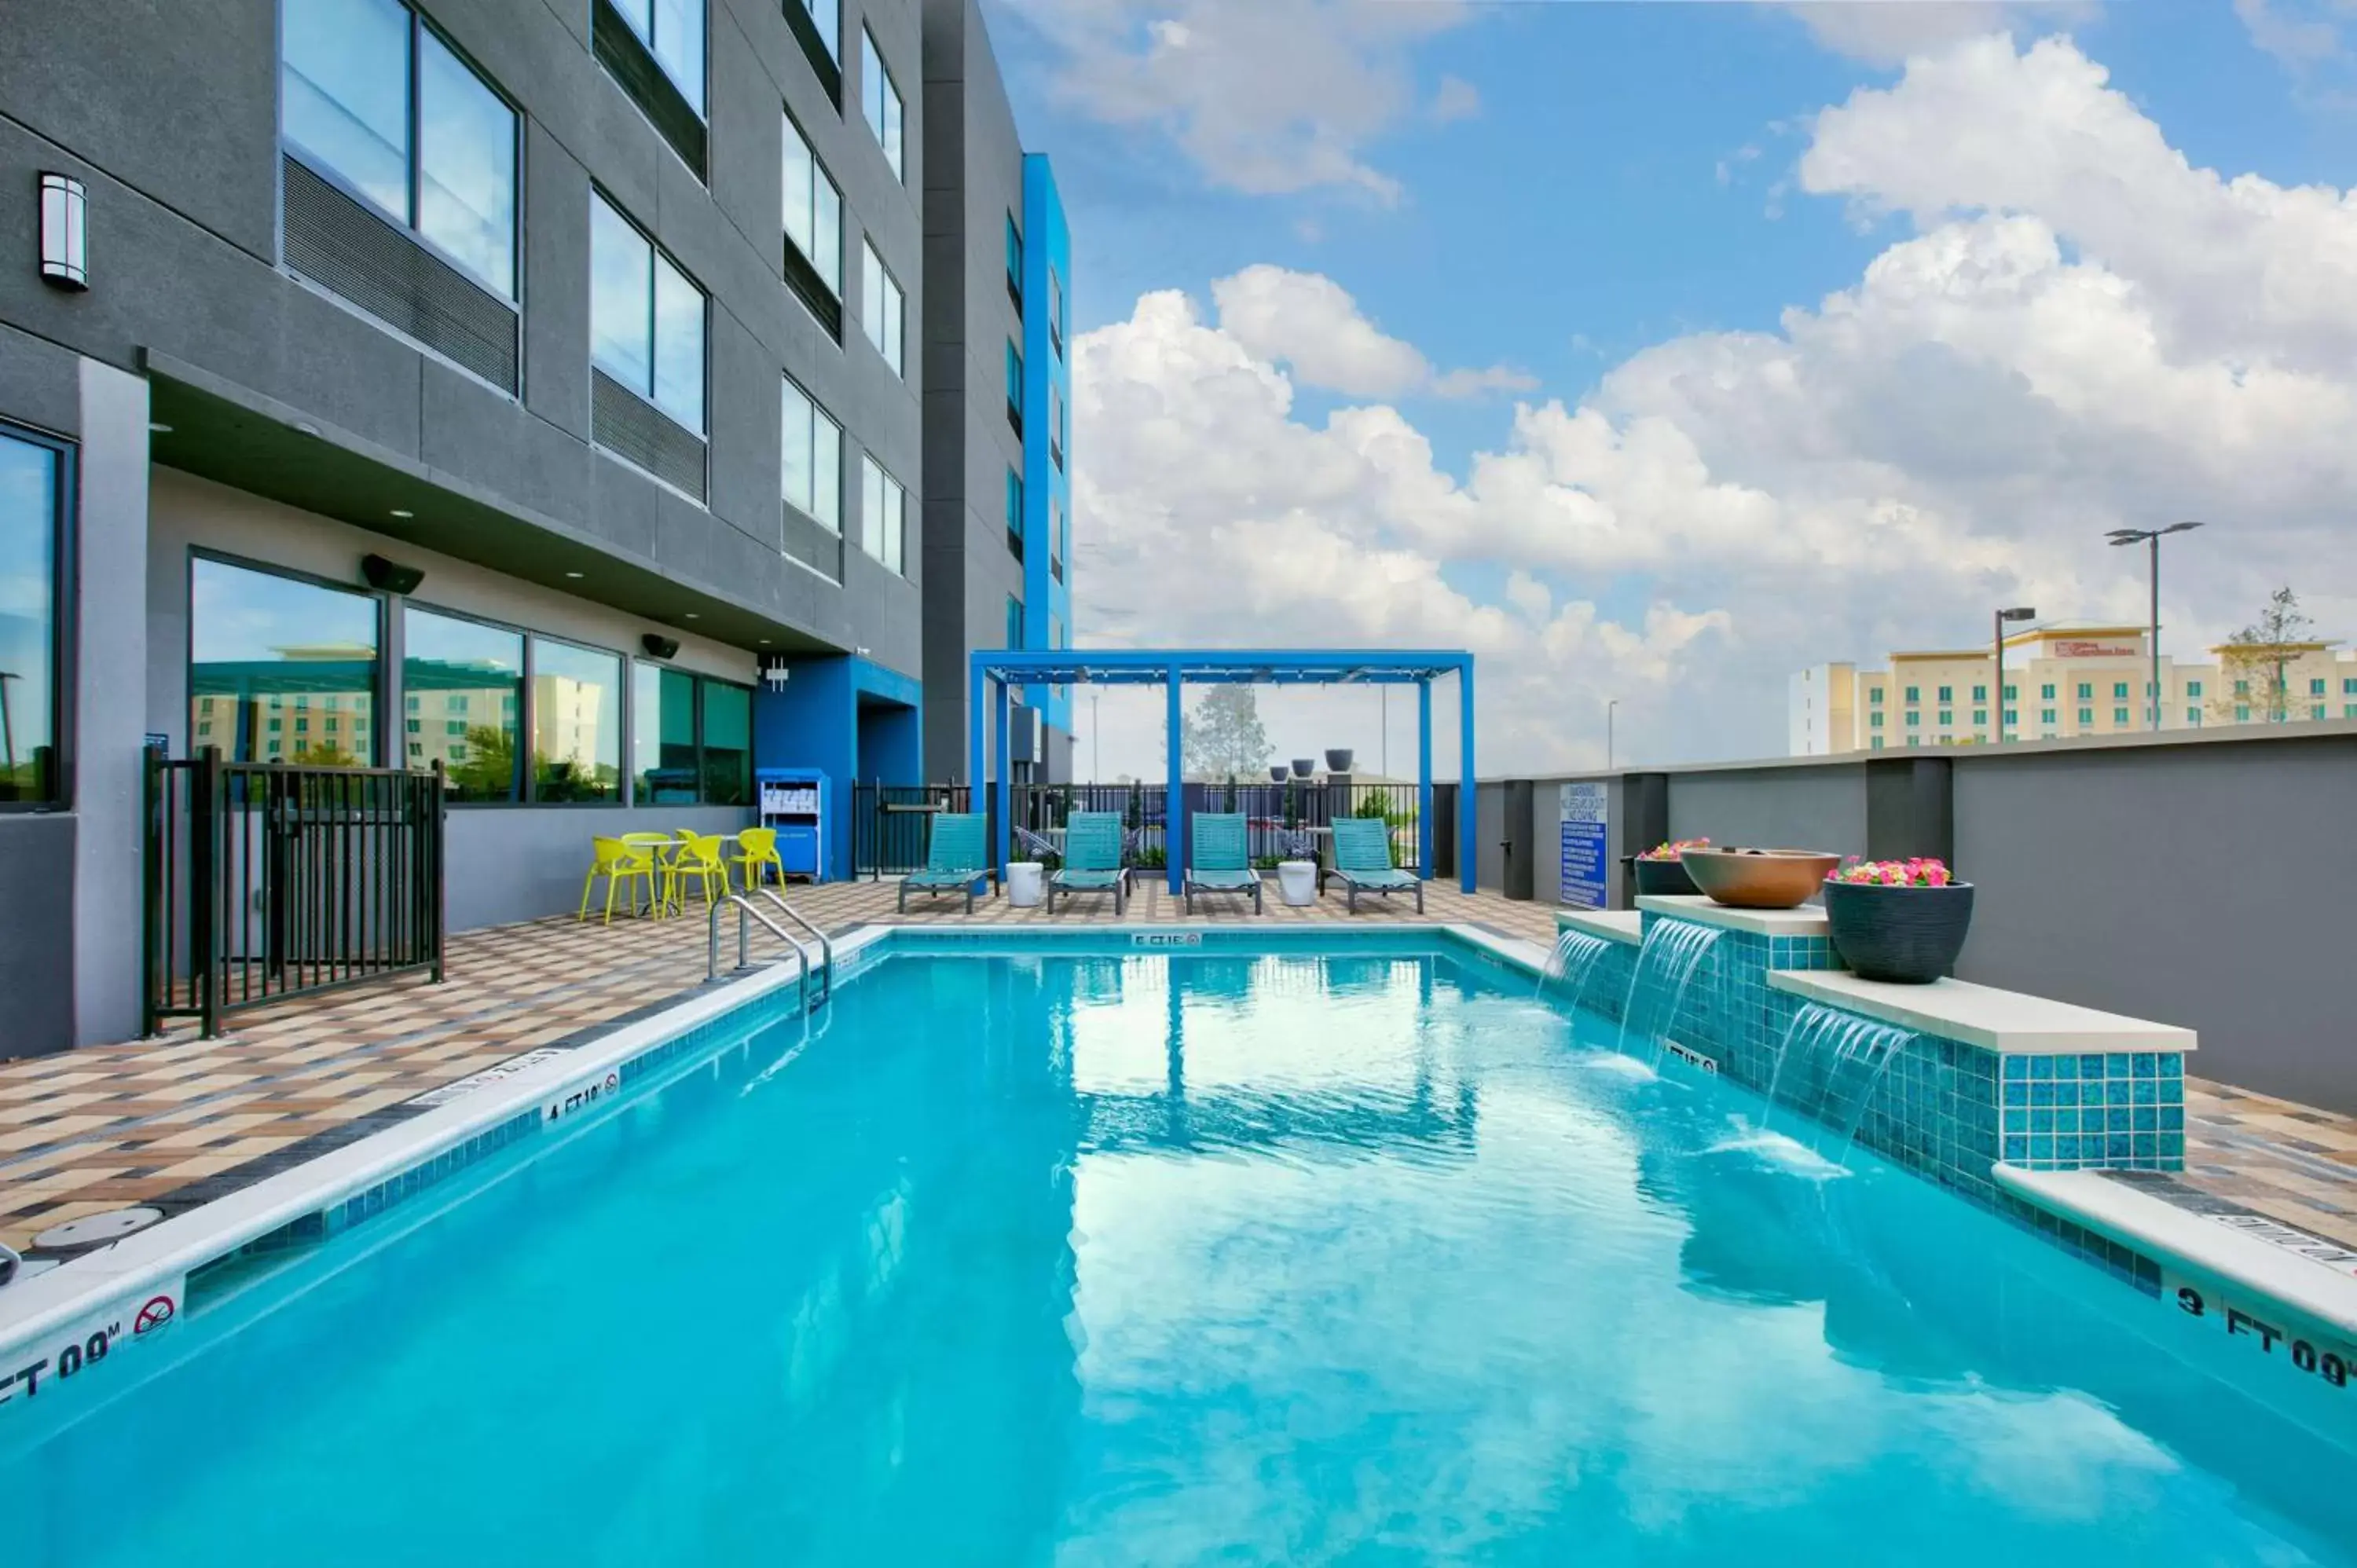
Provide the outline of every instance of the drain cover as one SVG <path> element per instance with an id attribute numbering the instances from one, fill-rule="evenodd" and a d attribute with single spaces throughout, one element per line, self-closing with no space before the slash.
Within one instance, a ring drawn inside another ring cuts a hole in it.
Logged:
<path id="1" fill-rule="evenodd" d="M 163 1218 L 161 1210 L 145 1207 L 135 1207 L 82 1217 L 39 1232 L 33 1240 L 36 1247 L 45 1249 L 64 1249 L 113 1241 L 147 1227 Z"/>

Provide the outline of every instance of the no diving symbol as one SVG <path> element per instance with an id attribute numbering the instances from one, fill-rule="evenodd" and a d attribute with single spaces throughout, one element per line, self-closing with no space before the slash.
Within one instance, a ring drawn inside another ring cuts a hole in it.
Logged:
<path id="1" fill-rule="evenodd" d="M 175 1303 L 170 1295 L 159 1294 L 150 1299 L 139 1311 L 135 1318 L 133 1332 L 135 1337 L 163 1326 L 172 1321 L 176 1313 Z"/>

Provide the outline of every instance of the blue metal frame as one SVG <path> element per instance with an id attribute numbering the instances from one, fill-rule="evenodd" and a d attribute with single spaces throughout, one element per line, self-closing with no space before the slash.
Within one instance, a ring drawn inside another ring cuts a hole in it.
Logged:
<path id="1" fill-rule="evenodd" d="M 1465 650 L 974 650 L 970 656 L 970 778 L 977 784 L 995 778 L 996 865 L 1003 880 L 1011 848 L 1011 769 L 1009 766 L 1009 687 L 1017 685 L 1165 684 L 1168 690 L 1168 804 L 1166 810 L 1167 875 L 1171 893 L 1180 893 L 1185 867 L 1183 791 L 1183 684 L 1414 684 L 1419 692 L 1418 875 L 1429 879 L 1432 862 L 1432 682 L 1452 673 L 1458 678 L 1460 696 L 1460 770 L 1458 854 L 1462 891 L 1476 891 L 1477 839 L 1473 654 Z M 996 724 L 995 750 L 988 746 L 993 712 Z"/>

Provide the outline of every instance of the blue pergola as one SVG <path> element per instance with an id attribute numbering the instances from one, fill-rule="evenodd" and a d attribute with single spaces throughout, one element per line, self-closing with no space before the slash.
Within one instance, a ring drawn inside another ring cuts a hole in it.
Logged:
<path id="1" fill-rule="evenodd" d="M 1433 859 L 1432 683 L 1451 673 L 1458 677 L 1460 698 L 1460 768 L 1458 855 L 1461 888 L 1469 895 L 1476 887 L 1476 816 L 1473 655 L 1462 650 L 975 650 L 970 657 L 971 779 L 977 784 L 996 777 L 996 861 L 1002 876 L 1011 850 L 1010 686 L 1162 683 L 1167 688 L 1168 779 L 1166 837 L 1168 888 L 1179 893 L 1186 867 L 1182 692 L 1185 684 L 1414 684 L 1418 693 L 1418 875 L 1430 878 Z"/>

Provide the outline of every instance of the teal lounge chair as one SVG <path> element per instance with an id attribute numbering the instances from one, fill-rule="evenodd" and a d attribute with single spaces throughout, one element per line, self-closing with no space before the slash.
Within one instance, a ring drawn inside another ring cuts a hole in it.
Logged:
<path id="1" fill-rule="evenodd" d="M 1183 886 L 1187 913 L 1192 914 L 1192 900 L 1197 892 L 1251 892 L 1255 914 L 1262 911 L 1262 879 L 1250 864 L 1245 818 L 1242 814 L 1197 812 L 1192 814 L 1189 850 L 1189 865 Z"/>
<path id="2" fill-rule="evenodd" d="M 905 913 L 907 897 L 911 889 L 931 894 L 963 892 L 969 914 L 974 908 L 975 884 L 994 875 L 986 849 L 986 817 L 980 813 L 940 813 L 933 815 L 925 867 L 901 879 L 897 907 Z"/>
<path id="3" fill-rule="evenodd" d="M 1066 828 L 1061 867 L 1049 879 L 1047 893 L 1048 910 L 1052 915 L 1057 894 L 1111 891 L 1115 898 L 1116 916 L 1125 913 L 1129 873 L 1124 862 L 1123 823 L 1119 813 L 1074 811 L 1070 815 Z"/>
<path id="4" fill-rule="evenodd" d="M 1332 824 L 1333 865 L 1330 874 L 1340 877 L 1345 883 L 1349 909 L 1355 914 L 1355 896 L 1361 891 L 1388 895 L 1397 891 L 1414 890 L 1417 913 L 1424 913 L 1423 883 L 1419 876 L 1393 865 L 1389 822 L 1378 818 L 1337 818 Z"/>

